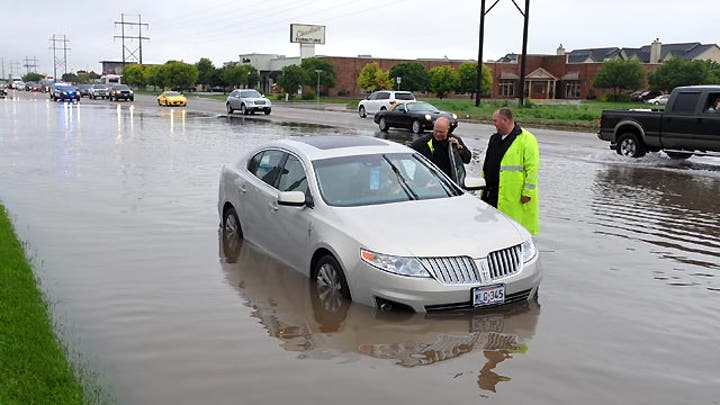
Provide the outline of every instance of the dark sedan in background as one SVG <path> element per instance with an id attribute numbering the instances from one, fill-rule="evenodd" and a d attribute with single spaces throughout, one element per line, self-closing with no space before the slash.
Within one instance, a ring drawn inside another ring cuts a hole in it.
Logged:
<path id="1" fill-rule="evenodd" d="M 427 102 L 416 101 L 397 104 L 389 110 L 385 111 L 379 111 L 374 117 L 374 121 L 378 124 L 380 131 L 386 131 L 391 127 L 407 128 L 415 134 L 422 133 L 424 130 L 433 128 L 435 120 L 440 117 L 446 117 L 450 122 L 450 133 L 458 126 L 457 115 L 449 112 L 442 111 Z"/>
<path id="2" fill-rule="evenodd" d="M 80 101 L 80 96 L 76 89 L 70 85 L 66 84 L 54 83 L 56 84 L 52 84 L 49 93 L 49 98 L 54 101 Z"/>

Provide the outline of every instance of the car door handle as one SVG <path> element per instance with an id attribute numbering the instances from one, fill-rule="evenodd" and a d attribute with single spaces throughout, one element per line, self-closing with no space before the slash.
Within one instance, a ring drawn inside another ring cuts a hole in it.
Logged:
<path id="1" fill-rule="evenodd" d="M 242 193 L 246 193 L 247 191 L 247 189 L 245 185 L 241 185 L 239 188 L 239 189 Z"/>
<path id="2" fill-rule="evenodd" d="M 273 212 L 277 212 L 279 208 L 277 204 L 272 202 L 270 203 L 269 204 L 270 210 Z"/>

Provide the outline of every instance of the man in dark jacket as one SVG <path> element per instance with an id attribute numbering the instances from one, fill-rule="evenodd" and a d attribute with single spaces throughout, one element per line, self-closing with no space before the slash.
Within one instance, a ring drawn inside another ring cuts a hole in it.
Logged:
<path id="1" fill-rule="evenodd" d="M 461 138 L 455 135 L 449 135 L 449 120 L 444 117 L 440 117 L 435 121 L 432 134 L 421 137 L 409 146 L 430 160 L 452 179 L 457 178 L 452 172 L 452 167 L 448 147 L 451 145 L 456 148 L 463 163 L 468 164 L 471 160 L 471 151 L 466 147 Z"/>

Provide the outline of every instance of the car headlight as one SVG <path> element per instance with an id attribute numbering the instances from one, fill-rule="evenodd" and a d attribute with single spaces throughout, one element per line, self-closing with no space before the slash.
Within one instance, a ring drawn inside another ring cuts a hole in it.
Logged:
<path id="1" fill-rule="evenodd" d="M 424 116 L 427 121 L 431 121 L 431 117 L 432 118 L 430 114 L 427 114 Z"/>
<path id="2" fill-rule="evenodd" d="M 416 257 L 405 257 L 395 256 L 377 253 L 362 249 L 360 250 L 362 260 L 371 265 L 381 270 L 400 275 L 412 277 L 419 277 L 426 278 L 431 276 Z"/>
<path id="3" fill-rule="evenodd" d="M 452 116 L 453 119 L 457 120 L 457 118 L 458 118 L 456 114 L 453 113 Z"/>
<path id="4" fill-rule="evenodd" d="M 132 96 L 133 92 L 132 89 L 131 91 L 130 89 L 129 94 L 131 94 Z"/>
<path id="5" fill-rule="evenodd" d="M 533 259 L 537 254 L 537 250 L 535 244 L 531 238 L 522 243 L 521 247 L 522 249 L 522 253 L 523 263 L 526 263 Z"/>

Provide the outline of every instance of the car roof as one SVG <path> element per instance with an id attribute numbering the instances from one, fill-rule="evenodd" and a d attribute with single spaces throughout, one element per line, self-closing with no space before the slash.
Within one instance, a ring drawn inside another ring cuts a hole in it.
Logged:
<path id="1" fill-rule="evenodd" d="M 319 135 L 315 136 L 309 136 L 289 138 L 273 142 L 267 146 L 275 146 L 288 149 L 293 150 L 302 154 L 312 161 L 322 159 L 345 156 L 349 156 L 384 153 L 412 153 L 413 150 L 403 145 L 382 139 L 366 136 L 344 135 Z"/>

